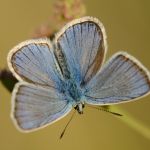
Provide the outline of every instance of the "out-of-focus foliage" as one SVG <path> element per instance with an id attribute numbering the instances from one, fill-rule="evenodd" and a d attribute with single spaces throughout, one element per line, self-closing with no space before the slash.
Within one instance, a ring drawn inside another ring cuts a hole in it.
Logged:
<path id="1" fill-rule="evenodd" d="M 9 91 L 11 92 L 12 91 L 14 86 L 17 81 L 17 79 L 13 76 L 11 72 L 5 69 L 4 69 L 0 71 L 0 79 L 2 83 L 8 90 Z"/>

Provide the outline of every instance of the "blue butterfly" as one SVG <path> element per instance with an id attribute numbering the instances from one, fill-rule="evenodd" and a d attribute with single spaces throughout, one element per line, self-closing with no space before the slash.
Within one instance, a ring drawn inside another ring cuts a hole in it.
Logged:
<path id="1" fill-rule="evenodd" d="M 98 19 L 91 17 L 84 17 L 82 18 L 73 20 L 59 31 L 52 42 L 47 38 L 30 40 L 23 42 L 12 49 L 8 55 L 8 65 L 10 70 L 19 81 L 14 88 L 12 96 L 12 109 L 11 116 L 15 124 L 21 131 L 28 132 L 44 127 L 60 119 L 65 116 L 74 108 L 81 114 L 83 113 L 84 104 L 99 105 L 110 105 L 132 101 L 150 92 L 150 77 L 149 73 L 141 63 L 125 52 L 120 52 L 114 55 L 106 64 L 102 66 L 107 49 L 106 36 L 105 30 L 102 24 Z"/>

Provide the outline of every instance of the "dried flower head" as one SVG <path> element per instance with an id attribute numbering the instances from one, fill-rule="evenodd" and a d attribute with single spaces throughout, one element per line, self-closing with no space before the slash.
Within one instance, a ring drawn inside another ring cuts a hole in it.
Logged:
<path id="1" fill-rule="evenodd" d="M 85 7 L 82 1 L 83 0 L 58 0 L 54 2 L 53 6 L 53 10 L 52 14 L 49 18 L 47 22 L 43 24 L 34 31 L 33 38 L 46 37 L 54 38 L 53 37 L 54 33 L 57 31 L 68 22 L 76 18 L 79 18 L 85 15 L 86 11 Z"/>

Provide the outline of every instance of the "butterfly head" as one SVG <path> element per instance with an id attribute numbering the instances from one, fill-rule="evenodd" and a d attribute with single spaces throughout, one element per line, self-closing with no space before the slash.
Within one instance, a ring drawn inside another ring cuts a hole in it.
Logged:
<path id="1" fill-rule="evenodd" d="M 78 103 L 75 107 L 74 106 L 75 110 L 77 110 L 79 114 L 83 114 L 83 109 L 85 106 L 86 105 L 82 102 Z"/>

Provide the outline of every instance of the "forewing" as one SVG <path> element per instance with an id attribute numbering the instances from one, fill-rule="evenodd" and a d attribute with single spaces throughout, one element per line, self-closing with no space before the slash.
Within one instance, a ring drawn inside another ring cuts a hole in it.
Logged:
<path id="1" fill-rule="evenodd" d="M 32 40 L 26 41 L 20 44 L 11 50 L 8 56 L 8 65 L 10 69 L 17 79 L 22 81 L 22 80 L 33 83 L 48 86 L 55 87 L 58 86 L 59 88 L 61 83 L 60 78 L 60 70 L 58 74 L 58 68 L 59 68 L 57 64 L 53 53 L 53 49 L 51 44 L 49 40 L 45 38 L 46 39 L 42 39 Z"/>
<path id="2" fill-rule="evenodd" d="M 96 78 L 92 79 L 86 87 L 85 95 L 86 95 L 87 100 L 86 102 L 91 104 L 100 105 L 108 104 L 119 103 L 132 100 L 133 99 L 137 98 L 144 95 L 150 91 L 150 77 L 148 71 L 134 58 L 126 53 L 121 52 L 117 54 L 112 58 L 110 60 L 103 68 L 95 77 Z"/>
<path id="3" fill-rule="evenodd" d="M 82 17 L 84 18 L 74 20 L 68 24 L 56 35 L 55 42 L 56 50 L 57 48 L 56 55 L 57 57 L 59 62 L 62 69 L 63 75 L 68 78 L 73 77 L 79 84 L 84 85 L 94 76 L 99 69 L 103 61 L 104 56 L 106 52 L 106 38 L 105 31 L 103 26 L 99 21 L 98 19 L 91 17 Z M 64 63 L 62 65 L 62 62 L 66 62 Z"/>
<path id="4" fill-rule="evenodd" d="M 12 105 L 13 105 L 12 109 L 12 113 L 11 115 L 16 126 L 22 131 L 29 132 L 46 126 L 60 119 L 69 113 L 72 107 L 64 95 L 59 93 L 55 89 L 50 87 L 48 88 L 37 86 L 31 84 L 25 83 L 21 82 L 23 83 L 17 83 L 13 92 Z"/>

